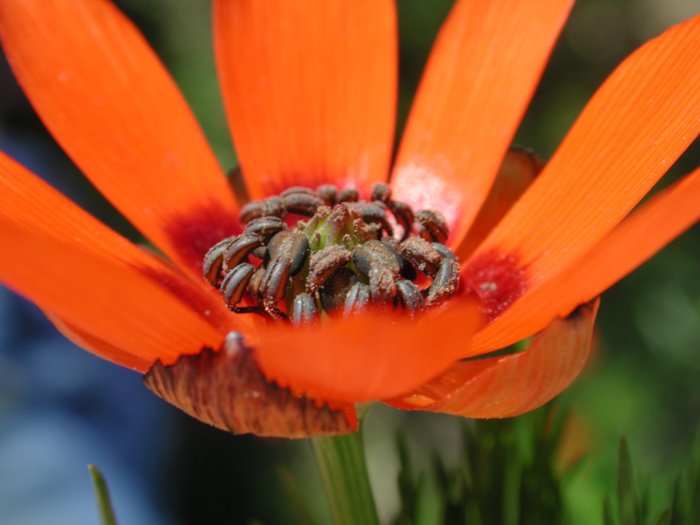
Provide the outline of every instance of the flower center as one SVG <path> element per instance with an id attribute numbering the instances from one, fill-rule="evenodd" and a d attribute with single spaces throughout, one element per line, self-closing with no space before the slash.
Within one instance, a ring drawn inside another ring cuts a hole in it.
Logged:
<path id="1" fill-rule="evenodd" d="M 444 302 L 456 292 L 459 282 L 459 264 L 455 255 L 444 243 L 449 233 L 445 219 L 439 212 L 425 209 L 414 212 L 407 204 L 392 199 L 390 187 L 382 183 L 374 185 L 369 201 L 360 201 L 358 192 L 353 189 L 338 191 L 335 186 L 323 185 L 314 191 L 303 187 L 289 188 L 279 195 L 248 203 L 241 210 L 241 222 L 246 226 L 240 235 L 223 239 L 209 250 L 203 261 L 203 276 L 220 291 L 228 307 L 235 313 L 259 313 L 273 319 L 290 320 L 297 324 L 315 320 L 321 315 L 348 314 L 373 304 L 389 306 L 414 314 Z M 294 216 L 308 217 L 294 223 Z"/>

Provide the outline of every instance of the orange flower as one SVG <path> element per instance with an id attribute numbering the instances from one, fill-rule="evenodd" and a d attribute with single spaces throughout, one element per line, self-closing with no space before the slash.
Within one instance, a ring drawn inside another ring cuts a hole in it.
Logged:
<path id="1" fill-rule="evenodd" d="M 257 316 L 231 314 L 221 297 L 202 276 L 202 257 L 220 240 L 241 232 L 240 207 L 176 85 L 133 25 L 106 0 L 20 0 L 0 3 L 0 39 L 19 82 L 50 132 L 90 180 L 164 255 L 151 255 L 110 230 L 4 155 L 0 155 L 0 236 L 6 253 L 0 260 L 0 279 L 41 307 L 64 334 L 97 355 L 144 373 L 151 389 L 200 419 L 235 432 L 296 436 L 356 429 L 353 404 L 380 399 L 400 408 L 431 410 L 473 417 L 505 417 L 541 406 L 571 383 L 586 362 L 597 303 L 591 300 L 696 221 L 700 214 L 700 169 L 626 217 L 700 132 L 700 15 L 672 28 L 631 55 L 599 89 L 544 169 L 523 152 L 506 152 L 572 4 L 570 0 L 457 2 L 437 39 L 413 105 L 395 162 L 391 165 L 397 81 L 397 34 L 395 8 L 390 0 L 289 1 L 285 0 L 217 0 L 214 7 L 215 49 L 225 105 L 248 194 L 257 200 L 297 185 L 355 187 L 366 198 L 373 184 L 390 178 L 394 200 L 442 212 L 451 232 L 447 244 L 461 257 L 460 288 L 449 300 L 412 317 L 399 311 L 375 310 L 295 326 Z M 534 335 L 529 348 L 522 353 L 466 361 Z"/>

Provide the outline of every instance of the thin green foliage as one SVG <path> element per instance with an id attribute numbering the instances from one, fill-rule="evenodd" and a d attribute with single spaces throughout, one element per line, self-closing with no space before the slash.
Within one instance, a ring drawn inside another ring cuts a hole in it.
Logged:
<path id="1" fill-rule="evenodd" d="M 395 525 L 412 525 L 418 521 L 417 518 L 421 514 L 420 509 L 421 503 L 425 498 L 426 478 L 424 473 L 416 475 L 409 452 L 406 440 L 403 434 L 399 434 L 397 441 L 397 447 L 400 465 L 400 469 L 397 478 L 398 489 L 401 500 L 403 504 L 395 520 Z"/>
<path id="2" fill-rule="evenodd" d="M 116 517 L 112 505 L 107 483 L 100 471 L 93 465 L 88 465 L 88 468 L 91 478 L 97 503 L 98 513 L 101 525 L 117 525 Z"/>
<path id="3" fill-rule="evenodd" d="M 566 415 L 549 407 L 519 418 L 487 421 L 465 421 L 463 428 L 461 461 L 457 464 L 448 464 L 434 451 L 429 472 L 416 473 L 404 437 L 398 439 L 400 466 L 398 481 L 401 506 L 393 525 L 421 525 L 425 523 L 446 523 L 460 525 L 551 525 L 577 523 L 566 509 L 564 496 L 570 488 L 570 483 L 583 464 L 583 459 L 562 467 L 559 455 Z M 700 525 L 700 440 L 696 445 L 682 472 L 673 477 L 669 484 L 663 477 L 644 482 L 637 478 L 627 440 L 622 439 L 619 448 L 616 490 L 602 501 L 601 525 Z M 426 521 L 421 503 L 432 493 L 440 501 L 430 518 Z M 659 502 L 658 495 L 666 493 L 668 498 Z"/>
<path id="4" fill-rule="evenodd" d="M 626 440 L 622 438 L 619 451 L 617 497 L 614 505 L 610 505 L 607 497 L 603 509 L 603 521 L 605 525 L 697 525 L 700 521 L 700 448 L 697 444 L 690 460 L 682 472 L 674 477 L 668 495 L 668 501 L 658 509 L 651 509 L 651 486 L 639 484 L 635 479 L 631 455 Z M 664 487 L 653 487 L 658 490 Z"/>
<path id="5" fill-rule="evenodd" d="M 463 427 L 463 455 L 461 463 L 456 466 L 447 465 L 437 454 L 433 455 L 431 474 L 442 502 L 431 522 L 472 525 L 529 525 L 562 523 L 563 507 L 560 474 L 556 469 L 557 451 L 561 438 L 564 416 L 551 410 L 543 410 L 528 418 L 487 421 L 466 421 Z M 398 481 L 402 506 L 394 525 L 417 525 L 416 502 L 423 500 L 428 489 L 425 477 L 417 477 L 413 472 L 405 441 L 400 438 L 398 446 L 401 465 Z"/>
<path id="6" fill-rule="evenodd" d="M 617 493 L 618 519 L 620 525 L 635 525 L 640 522 L 642 514 L 640 510 L 640 504 L 639 500 L 636 496 L 633 482 L 632 463 L 628 445 L 626 439 L 620 440 L 619 455 Z"/>

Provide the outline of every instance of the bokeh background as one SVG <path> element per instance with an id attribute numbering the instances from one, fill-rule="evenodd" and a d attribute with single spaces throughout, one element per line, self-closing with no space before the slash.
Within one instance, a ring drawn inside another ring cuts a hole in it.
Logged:
<path id="1" fill-rule="evenodd" d="M 143 387 L 139 376 L 89 355 L 63 339 L 31 304 L 0 288 L 0 524 L 76 524 L 97 522 L 86 463 L 97 463 L 109 481 L 119 518 L 123 524 L 297 523 L 289 487 L 293 486 L 319 524 L 326 519 L 320 481 L 307 443 L 231 436 L 198 423 L 161 402 Z M 565 489 L 570 523 L 600 523 L 603 494 L 614 491 L 618 438 L 628 437 L 637 470 L 652 480 L 664 480 L 685 462 L 700 421 L 700 229 L 697 225 L 644 266 L 605 294 L 599 317 L 597 353 L 585 374 L 558 402 L 571 412 L 570 447 L 586 450 L 584 462 Z M 583 0 L 575 7 L 515 141 L 534 150 L 547 159 L 597 86 L 630 51 L 663 29 L 699 12 L 696 0 Z M 225 124 L 211 50 L 210 4 L 200 0 L 121 0 L 116 3 L 137 23 L 173 74 L 196 113 L 224 168 L 234 167 L 236 161 Z M 137 241 L 139 235 L 92 188 L 50 138 L 18 88 L 3 58 L 0 64 L 0 148 L 37 173 L 107 223 Z M 404 433 L 419 469 L 436 449 L 449 461 L 458 461 L 459 421 L 448 417 L 403 413 L 375 406 L 364 420 L 370 471 L 383 518 L 390 519 L 398 506 L 396 434 Z M 436 32 L 453 2 L 446 0 L 398 0 L 400 23 L 400 130 Z M 700 165 L 697 142 L 662 181 L 662 186 Z M 1 246 L 2 257 L 11 256 L 11 247 Z"/>

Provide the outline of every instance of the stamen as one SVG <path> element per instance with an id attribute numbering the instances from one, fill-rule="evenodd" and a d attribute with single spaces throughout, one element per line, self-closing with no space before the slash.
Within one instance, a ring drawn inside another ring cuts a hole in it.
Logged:
<path id="1" fill-rule="evenodd" d="M 458 287 L 460 267 L 456 259 L 445 257 L 442 260 L 439 268 L 435 275 L 432 283 L 428 291 L 426 299 L 428 305 L 433 305 L 441 303 L 455 293 Z"/>
<path id="2" fill-rule="evenodd" d="M 399 299 L 403 307 L 412 313 L 422 310 L 424 308 L 425 300 L 419 288 L 413 282 L 406 280 L 399 280 L 397 283 L 397 290 Z"/>
<path id="3" fill-rule="evenodd" d="M 261 201 L 253 201 L 242 207 L 240 219 L 242 223 L 247 223 L 255 218 L 269 216 L 285 218 L 287 214 L 284 204 L 281 198 L 275 196 L 273 197 L 269 197 Z"/>
<path id="4" fill-rule="evenodd" d="M 323 200 L 325 205 L 331 207 L 335 205 L 337 196 L 337 188 L 332 185 L 322 185 L 317 188 L 317 193 L 319 197 Z"/>
<path id="5" fill-rule="evenodd" d="M 420 237 L 412 237 L 400 244 L 400 253 L 413 267 L 430 276 L 435 275 L 443 258 L 438 251 L 433 248 L 432 245 Z"/>
<path id="6" fill-rule="evenodd" d="M 300 187 L 295 187 L 285 190 L 281 195 L 282 201 L 288 213 L 293 213 L 310 217 L 314 215 L 319 207 L 323 204 L 323 200 L 309 189 Z"/>
<path id="7" fill-rule="evenodd" d="M 455 294 L 459 285 L 459 264 L 455 255 L 444 243 L 450 234 L 444 216 L 434 210 L 418 210 L 415 214 L 409 205 L 392 199 L 391 188 L 385 184 L 376 184 L 371 191 L 370 202 L 360 201 L 357 189 L 339 190 L 333 185 L 319 186 L 316 191 L 301 187 L 288 188 L 279 195 L 246 204 L 241 211 L 241 222 L 246 226 L 240 235 L 222 240 L 209 250 L 203 261 L 203 276 L 220 291 L 231 312 L 261 314 L 271 320 L 291 321 L 296 324 L 311 322 L 327 315 L 348 315 L 377 303 L 413 314 L 442 303 Z M 294 220 L 294 216 L 309 217 L 307 221 Z"/>
<path id="8" fill-rule="evenodd" d="M 316 305 L 313 296 L 307 293 L 301 293 L 294 298 L 292 310 L 292 321 L 296 324 L 306 323 L 315 320 L 317 313 Z"/>
<path id="9" fill-rule="evenodd" d="M 222 268 L 224 272 L 230 271 L 243 261 L 252 251 L 261 246 L 264 246 L 265 242 L 264 238 L 254 234 L 249 234 L 245 232 L 228 244 L 223 256 L 223 264 Z"/>
<path id="10" fill-rule="evenodd" d="M 341 191 L 338 195 L 337 203 L 350 202 L 357 202 L 359 199 L 359 193 L 356 189 L 348 188 L 350 189 L 345 189 Z"/>
<path id="11" fill-rule="evenodd" d="M 358 281 L 353 286 L 348 293 L 345 300 L 345 312 L 349 314 L 353 312 L 362 310 L 370 301 L 370 293 L 369 286 L 366 284 Z"/>
<path id="12" fill-rule="evenodd" d="M 442 214 L 433 210 L 419 210 L 415 216 L 415 220 L 421 225 L 420 236 L 426 240 L 441 243 L 445 243 L 449 235 L 449 229 L 446 221 Z"/>
<path id="13" fill-rule="evenodd" d="M 306 288 L 309 293 L 313 294 L 332 276 L 352 259 L 352 253 L 344 247 L 335 245 L 325 247 L 311 256 L 309 266 L 309 272 L 306 281 Z"/>
<path id="14" fill-rule="evenodd" d="M 353 250 L 353 261 L 359 272 L 369 279 L 370 298 L 375 302 L 390 303 L 396 295 L 396 284 L 399 274 L 401 265 L 397 255 L 388 245 L 377 240 L 371 240 Z"/>
<path id="15" fill-rule="evenodd" d="M 286 223 L 278 217 L 270 216 L 264 216 L 266 217 L 261 217 L 251 220 L 246 226 L 245 231 L 247 234 L 254 235 L 261 237 L 266 241 L 268 241 L 276 234 L 287 229 Z"/>
<path id="16" fill-rule="evenodd" d="M 242 299 L 246 289 L 255 271 L 255 267 L 248 263 L 242 263 L 237 266 L 227 273 L 221 284 L 220 289 L 227 304 L 233 306 L 239 303 Z"/>
<path id="17" fill-rule="evenodd" d="M 205 279 L 216 288 L 221 284 L 221 282 L 223 271 L 223 261 L 224 255 L 227 250 L 229 245 L 233 242 L 234 238 L 226 238 L 214 245 L 207 253 L 204 258 L 202 268 Z"/>
<path id="18" fill-rule="evenodd" d="M 374 201 L 389 202 L 391 195 L 391 188 L 386 184 L 382 183 L 378 183 L 374 185 L 371 194 L 371 200 Z"/>

